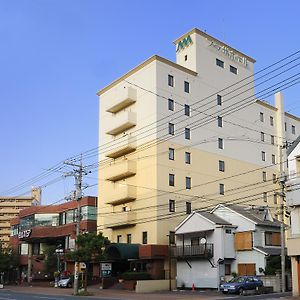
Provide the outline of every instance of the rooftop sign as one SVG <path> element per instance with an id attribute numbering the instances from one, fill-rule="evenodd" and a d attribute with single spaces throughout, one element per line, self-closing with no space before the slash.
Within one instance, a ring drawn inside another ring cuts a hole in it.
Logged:
<path id="1" fill-rule="evenodd" d="M 189 34 L 188 36 L 184 38 L 177 43 L 176 52 L 178 52 L 184 49 L 193 43 L 193 42 Z"/>
<path id="2" fill-rule="evenodd" d="M 248 61 L 246 57 L 240 55 L 230 48 L 217 42 L 218 41 L 209 40 L 210 44 L 209 47 L 212 47 L 218 51 L 219 51 L 229 58 L 234 61 L 242 64 L 245 66 L 249 65 L 248 64 Z"/>

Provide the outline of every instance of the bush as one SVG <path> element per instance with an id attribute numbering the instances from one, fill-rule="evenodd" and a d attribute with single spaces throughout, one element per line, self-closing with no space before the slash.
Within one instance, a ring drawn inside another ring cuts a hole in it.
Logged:
<path id="1" fill-rule="evenodd" d="M 122 279 L 127 280 L 150 280 L 151 278 L 149 273 L 145 272 L 126 272 L 121 275 L 121 277 Z"/>

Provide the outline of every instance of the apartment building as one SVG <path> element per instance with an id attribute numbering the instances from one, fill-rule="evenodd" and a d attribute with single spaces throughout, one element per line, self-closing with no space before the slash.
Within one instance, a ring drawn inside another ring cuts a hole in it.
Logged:
<path id="1" fill-rule="evenodd" d="M 197 29 L 194 29 L 175 40 L 176 62 L 154 55 L 98 92 L 100 98 L 99 167 L 98 229 L 114 243 L 166 244 L 174 238 L 174 228 L 192 211 L 202 208 L 209 209 L 220 203 L 250 204 L 276 206 L 279 201 L 274 191 L 278 188 L 277 178 L 280 156 L 279 146 L 286 140 L 293 141 L 300 130 L 299 118 L 284 111 L 282 93 L 275 94 L 275 107 L 255 96 L 253 78 L 255 60 L 249 56 Z"/>
<path id="2" fill-rule="evenodd" d="M 32 188 L 31 195 L 25 196 L 0 196 L 0 240 L 2 244 L 8 246 L 10 238 L 10 220 L 17 216 L 22 209 L 27 208 L 34 205 L 39 205 L 41 200 L 41 190 L 38 188 Z"/>

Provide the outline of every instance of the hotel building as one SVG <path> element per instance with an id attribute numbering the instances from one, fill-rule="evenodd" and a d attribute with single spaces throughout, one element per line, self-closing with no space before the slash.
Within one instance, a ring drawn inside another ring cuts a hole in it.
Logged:
<path id="1" fill-rule="evenodd" d="M 194 29 L 174 41 L 176 52 L 176 62 L 154 55 L 127 73 L 99 91 L 100 102 L 98 228 L 114 243 L 167 244 L 169 237 L 173 238 L 175 226 L 193 211 L 202 208 L 211 209 L 219 203 L 246 205 L 268 205 L 277 213 L 276 207 L 280 201 L 277 196 L 276 191 L 279 187 L 277 180 L 280 158 L 280 146 L 286 141 L 294 141 L 300 131 L 299 118 L 284 111 L 282 93 L 275 93 L 275 107 L 260 99 L 254 91 L 254 59 L 198 29 Z"/>

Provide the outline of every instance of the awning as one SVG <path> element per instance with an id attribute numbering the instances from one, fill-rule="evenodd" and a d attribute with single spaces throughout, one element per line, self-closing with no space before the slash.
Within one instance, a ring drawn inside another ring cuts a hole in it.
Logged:
<path id="1" fill-rule="evenodd" d="M 114 243 L 109 245 L 108 245 L 105 250 L 106 259 L 109 260 L 120 260 L 135 259 L 139 258 L 139 244 L 130 244 L 118 243 Z"/>

